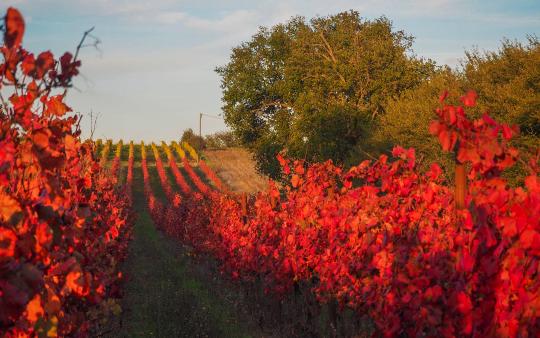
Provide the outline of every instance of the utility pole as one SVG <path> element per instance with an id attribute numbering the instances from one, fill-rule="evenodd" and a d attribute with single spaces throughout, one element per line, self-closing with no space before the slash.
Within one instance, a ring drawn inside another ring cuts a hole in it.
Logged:
<path id="1" fill-rule="evenodd" d="M 202 138 L 202 119 L 203 113 L 200 113 L 199 120 L 199 137 Z"/>
<path id="2" fill-rule="evenodd" d="M 202 119 L 203 115 L 207 117 L 209 117 L 218 119 L 222 119 L 224 118 L 220 115 L 222 114 L 216 115 L 211 115 L 203 113 L 199 113 L 199 137 L 202 138 Z"/>

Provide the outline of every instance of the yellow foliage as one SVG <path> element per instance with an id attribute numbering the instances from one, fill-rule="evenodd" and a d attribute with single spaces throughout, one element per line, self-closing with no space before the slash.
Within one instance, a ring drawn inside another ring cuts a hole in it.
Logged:
<path id="1" fill-rule="evenodd" d="M 110 148 L 112 144 L 112 140 L 108 139 L 110 140 L 107 140 L 102 150 L 101 155 L 101 161 L 106 161 L 107 157 L 109 154 Z"/>
<path id="2" fill-rule="evenodd" d="M 178 154 L 181 160 L 182 158 L 182 161 L 185 157 L 186 156 L 184 151 L 179 145 L 177 142 L 173 141 L 172 144 L 174 148 Z"/>
<path id="3" fill-rule="evenodd" d="M 159 158 L 159 152 L 157 147 L 153 141 L 151 144 L 151 146 L 154 156 L 155 159 Z"/>
<path id="4" fill-rule="evenodd" d="M 172 153 L 171 150 L 167 144 L 166 142 L 162 141 L 162 147 L 167 156 L 167 157 L 170 161 L 172 157 Z"/>
<path id="5" fill-rule="evenodd" d="M 198 161 L 198 155 L 194 148 L 191 146 L 186 142 L 182 142 L 182 146 L 187 150 L 193 160 Z"/>
<path id="6" fill-rule="evenodd" d="M 119 158 L 121 157 L 122 148 L 123 144 L 123 141 L 121 140 L 117 143 L 116 148 L 115 156 Z"/>
<path id="7" fill-rule="evenodd" d="M 146 150 L 145 145 L 143 141 L 141 141 L 141 158 L 144 160 L 146 160 Z"/>

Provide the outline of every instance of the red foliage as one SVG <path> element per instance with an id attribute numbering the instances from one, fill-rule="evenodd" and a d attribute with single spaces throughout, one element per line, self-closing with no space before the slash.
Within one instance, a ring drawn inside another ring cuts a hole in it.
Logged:
<path id="1" fill-rule="evenodd" d="M 166 195 L 168 200 L 171 202 L 175 201 L 179 201 L 180 197 L 179 195 L 175 194 L 170 184 L 165 170 L 160 156 L 157 147 L 152 143 L 152 148 L 155 160 L 156 168 L 160 181 L 162 187 Z"/>
<path id="2" fill-rule="evenodd" d="M 141 169 L 143 173 L 144 191 L 147 201 L 148 208 L 152 219 L 156 225 L 160 226 L 162 224 L 162 220 L 165 213 L 165 208 L 163 204 L 157 199 L 153 193 L 150 181 L 149 175 L 146 158 L 145 156 L 142 156 L 141 163 Z"/>
<path id="3" fill-rule="evenodd" d="M 197 188 L 203 195 L 209 193 L 210 191 L 209 187 L 205 184 L 193 169 L 189 163 L 189 162 L 185 156 L 182 160 L 183 160 L 183 164 L 184 168 L 191 180 L 195 185 Z"/>
<path id="4" fill-rule="evenodd" d="M 188 194 L 191 193 L 191 189 L 185 180 L 184 176 L 181 173 L 176 163 L 176 161 L 172 154 L 171 153 L 171 157 L 169 159 L 169 165 L 174 176 L 176 182 L 181 189 L 184 194 Z"/>
<path id="5" fill-rule="evenodd" d="M 85 335 L 90 325 L 87 313 L 98 311 L 104 299 L 119 296 L 118 263 L 125 257 L 130 231 L 129 203 L 115 186 L 116 180 L 101 173 L 99 163 L 93 157 L 92 143 L 81 143 L 79 138 L 78 119 L 68 114 L 71 110 L 63 101 L 64 95 L 53 95 L 57 91 L 62 91 L 70 85 L 72 76 L 77 74 L 80 62 L 65 58 L 56 61 L 50 52 L 41 53 L 36 59 L 21 46 L 24 30 L 24 22 L 18 10 L 9 7 L 5 20 L 4 44 L 0 47 L 3 57 L 0 67 L 0 89 L 10 86 L 6 91 L 12 94 L 0 109 L 0 334 L 8 337 L 46 335 Z"/>
<path id="6" fill-rule="evenodd" d="M 133 174 L 134 154 L 134 147 L 133 142 L 130 142 L 129 149 L 128 161 L 128 165 L 126 179 L 126 189 L 128 198 L 129 198 L 131 202 L 133 197 L 132 194 L 132 188 Z"/>
<path id="7" fill-rule="evenodd" d="M 206 176 L 208 178 L 213 182 L 215 186 L 218 190 L 223 192 L 227 192 L 227 188 L 213 170 L 206 164 L 204 160 L 200 159 L 202 160 L 199 160 L 199 167 L 203 172 Z"/>
<path id="8" fill-rule="evenodd" d="M 456 151 L 458 161 L 467 164 L 469 182 L 465 210 L 456 210 L 452 189 L 445 183 L 438 165 L 434 163 L 429 171 L 422 173 L 417 169 L 414 150 L 395 147 L 392 160 L 383 154 L 376 162 L 365 161 L 345 172 L 330 162 L 309 165 L 277 157 L 290 183 L 281 194 L 272 182 L 267 190 L 248 200 L 248 215 L 243 214 L 241 203 L 234 197 L 209 190 L 184 198 L 181 204 L 162 211 L 161 226 L 168 234 L 191 245 L 198 250 L 215 255 L 233 276 L 246 279 L 261 278 L 269 289 L 284 297 L 297 282 L 310 285 L 320 301 L 337 300 L 342 307 L 349 307 L 371 317 L 383 335 L 394 336 L 530 336 L 540 331 L 540 186 L 538 176 L 538 157 L 530 161 L 530 174 L 519 188 L 510 187 L 501 173 L 522 158 L 508 142 L 518 129 L 499 124 L 486 115 L 477 121 L 468 119 L 463 106 L 444 106 L 437 110 L 438 118 L 429 128 L 439 139 L 444 150 Z M 469 93 L 462 99 L 465 105 L 472 106 L 477 94 Z M 448 95 L 441 95 L 442 103 Z"/>
<path id="9" fill-rule="evenodd" d="M 9 49 L 13 48 L 17 48 L 22 42 L 23 37 L 25 29 L 25 25 L 24 20 L 22 16 L 19 11 L 15 9 L 10 7 L 6 12 L 5 21 L 4 44 Z"/>
<path id="10" fill-rule="evenodd" d="M 115 176 L 115 177 L 119 175 L 120 162 L 121 160 L 120 156 L 116 155 L 115 156 L 113 159 L 113 163 L 112 161 L 110 172 L 111 176 Z"/>

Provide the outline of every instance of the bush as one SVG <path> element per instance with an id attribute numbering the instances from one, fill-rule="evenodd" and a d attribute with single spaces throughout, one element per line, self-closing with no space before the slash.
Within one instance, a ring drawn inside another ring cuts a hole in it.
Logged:
<path id="1" fill-rule="evenodd" d="M 210 148 L 221 149 L 233 147 L 237 147 L 241 145 L 238 139 L 233 132 L 229 131 L 224 131 L 220 132 L 217 132 L 213 134 L 204 136 L 206 148 Z"/>
<path id="2" fill-rule="evenodd" d="M 201 137 L 195 134 L 191 128 L 185 130 L 184 131 L 181 137 L 181 142 L 186 142 L 198 151 L 199 151 L 205 148 L 206 144 L 204 138 Z"/>

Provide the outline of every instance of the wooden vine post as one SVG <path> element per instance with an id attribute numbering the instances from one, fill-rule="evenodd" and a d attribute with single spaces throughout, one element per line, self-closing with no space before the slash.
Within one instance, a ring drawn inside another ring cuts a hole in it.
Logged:
<path id="1" fill-rule="evenodd" d="M 245 225 L 247 222 L 247 195 L 244 191 L 241 196 L 241 200 L 242 216 L 242 220 Z"/>
<path id="2" fill-rule="evenodd" d="M 271 196 L 270 199 L 270 201 L 272 209 L 275 209 L 277 205 L 277 199 L 275 197 Z"/>
<path id="3" fill-rule="evenodd" d="M 465 197 L 467 186 L 467 180 L 465 166 L 464 164 L 456 162 L 455 177 L 455 193 L 456 209 L 460 210 L 465 208 Z"/>
<path id="4" fill-rule="evenodd" d="M 465 164 L 461 163 L 457 158 L 457 150 L 459 147 L 459 140 L 456 144 L 456 150 L 454 151 L 455 165 L 455 197 L 454 195 L 457 210 L 461 210 L 465 208 L 465 199 L 467 187 L 467 180 Z"/>

